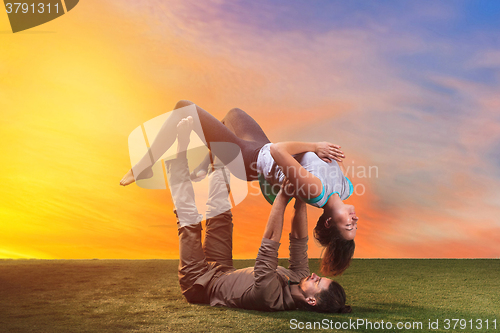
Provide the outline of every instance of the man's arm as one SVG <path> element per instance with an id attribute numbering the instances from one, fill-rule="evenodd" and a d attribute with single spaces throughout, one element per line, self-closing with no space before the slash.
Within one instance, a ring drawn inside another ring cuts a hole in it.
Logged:
<path id="1" fill-rule="evenodd" d="M 263 238 L 269 239 L 276 242 L 280 242 L 283 227 L 284 213 L 289 200 L 289 196 L 284 193 L 283 187 L 282 187 L 275 200 L 272 206 L 271 212 L 267 223 Z"/>
<path id="2" fill-rule="evenodd" d="M 292 220 L 290 238 L 300 239 L 304 238 L 308 236 L 307 208 L 306 203 L 301 200 L 296 200 L 294 207 L 294 215 Z"/>
<path id="3" fill-rule="evenodd" d="M 303 277 L 307 276 L 310 274 L 308 262 L 307 248 L 308 234 L 307 207 L 305 203 L 300 200 L 296 200 L 294 207 L 295 209 L 291 227 L 289 253 L 289 269 L 298 275 L 292 278 L 299 280 Z"/>
<path id="4" fill-rule="evenodd" d="M 254 284 L 251 290 L 245 294 L 244 301 L 248 307 L 261 310 L 283 310 L 278 300 L 281 299 L 283 290 L 277 271 L 279 242 L 281 238 L 284 214 L 285 209 L 290 197 L 284 194 L 283 185 L 274 202 L 263 237 L 254 268 Z"/>

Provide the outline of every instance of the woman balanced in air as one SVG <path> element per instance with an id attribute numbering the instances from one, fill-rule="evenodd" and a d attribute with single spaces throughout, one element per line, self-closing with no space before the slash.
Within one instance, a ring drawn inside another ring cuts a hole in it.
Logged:
<path id="1" fill-rule="evenodd" d="M 340 275 L 349 265 L 355 249 L 354 239 L 356 232 L 358 219 L 354 207 L 343 203 L 353 192 L 352 184 L 343 174 L 338 164 L 344 156 L 339 146 L 326 142 L 309 143 L 303 142 L 289 142 L 271 143 L 257 122 L 241 109 L 231 109 L 221 122 L 206 111 L 191 102 L 182 100 L 177 103 L 174 110 L 162 126 L 147 153 L 120 181 L 121 185 L 126 186 L 137 180 L 149 178 L 153 175 L 152 166 L 176 140 L 177 134 L 176 127 L 181 119 L 192 117 L 194 130 L 211 151 L 215 155 L 225 164 L 236 177 L 250 181 L 259 180 L 264 190 L 264 184 L 272 186 L 283 182 L 286 177 L 294 185 L 299 198 L 313 206 L 324 209 L 314 230 L 314 236 L 325 249 L 322 260 L 322 270 L 324 274 Z M 231 169 L 230 164 L 241 151 L 245 168 L 244 173 Z M 229 143 L 238 149 L 228 149 L 228 144 L 220 146 L 216 143 Z M 271 203 L 274 196 L 269 192 L 264 194 Z"/>

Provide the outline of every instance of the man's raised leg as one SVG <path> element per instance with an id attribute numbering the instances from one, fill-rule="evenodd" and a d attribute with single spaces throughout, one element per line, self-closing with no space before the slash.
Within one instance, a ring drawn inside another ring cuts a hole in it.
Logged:
<path id="1" fill-rule="evenodd" d="M 178 273 L 181 290 L 183 294 L 190 303 L 205 303 L 205 294 L 202 287 L 196 284 L 197 279 L 208 271 L 208 265 L 202 248 L 201 239 L 201 225 L 202 215 L 199 214 L 196 206 L 194 192 L 189 174 L 188 162 L 186 156 L 186 150 L 189 143 L 189 135 L 191 131 L 189 119 L 184 119 L 177 125 L 179 143 L 178 147 L 177 158 L 166 162 L 166 170 L 168 182 L 174 203 L 178 226 L 180 256 Z"/>
<path id="2" fill-rule="evenodd" d="M 215 159 L 215 163 L 209 167 L 209 196 L 207 201 L 206 224 L 206 232 L 205 241 L 203 247 L 207 261 L 214 262 L 223 265 L 233 267 L 232 256 L 232 234 L 233 228 L 231 208 L 231 204 L 229 200 L 230 186 L 230 173 L 220 160 Z"/>

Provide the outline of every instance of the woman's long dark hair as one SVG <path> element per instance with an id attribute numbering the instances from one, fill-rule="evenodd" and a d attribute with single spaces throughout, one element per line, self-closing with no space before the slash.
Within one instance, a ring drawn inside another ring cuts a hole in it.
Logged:
<path id="1" fill-rule="evenodd" d="M 314 236 L 324 248 L 321 266 L 321 274 L 333 276 L 341 275 L 349 266 L 354 253 L 355 247 L 354 240 L 345 240 L 333 221 L 329 227 L 324 225 L 328 217 L 324 214 L 320 216 L 320 217 L 314 230 Z"/>

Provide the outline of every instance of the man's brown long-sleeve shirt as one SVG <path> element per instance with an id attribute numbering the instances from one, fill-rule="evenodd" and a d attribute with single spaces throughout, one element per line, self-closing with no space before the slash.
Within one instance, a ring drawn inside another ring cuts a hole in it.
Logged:
<path id="1" fill-rule="evenodd" d="M 294 310 L 296 306 L 292 298 L 288 281 L 299 281 L 310 274 L 308 263 L 307 248 L 308 238 L 297 239 L 290 237 L 290 245 L 289 270 L 278 265 L 278 251 L 280 243 L 264 238 L 262 241 L 256 261 L 255 266 L 243 269 L 221 272 L 219 277 L 214 277 L 208 288 L 210 306 L 223 306 L 265 311 L 271 311 Z"/>
<path id="2" fill-rule="evenodd" d="M 279 243 L 268 239 L 263 239 L 254 268 L 235 270 L 231 264 L 232 232 L 232 220 L 230 211 L 220 214 L 207 221 L 207 233 L 205 241 L 207 248 L 203 250 L 201 244 L 201 224 L 197 223 L 198 213 L 194 200 L 194 192 L 190 181 L 188 165 L 186 158 L 178 158 L 165 163 L 170 188 L 177 212 L 189 223 L 179 229 L 180 256 L 179 273 L 179 282 L 183 294 L 190 303 L 209 303 L 214 306 L 224 306 L 267 311 L 291 310 L 297 308 L 291 296 L 288 280 L 299 281 L 310 274 L 308 265 L 307 246 L 308 237 L 300 239 L 290 238 L 289 270 L 278 266 L 278 253 Z M 209 259 L 217 259 L 208 263 L 206 256 L 208 249 L 211 254 Z M 224 264 L 215 257 L 228 259 Z M 207 246 L 207 238 L 212 239 Z"/>

